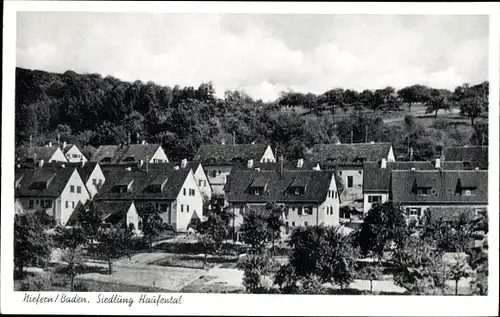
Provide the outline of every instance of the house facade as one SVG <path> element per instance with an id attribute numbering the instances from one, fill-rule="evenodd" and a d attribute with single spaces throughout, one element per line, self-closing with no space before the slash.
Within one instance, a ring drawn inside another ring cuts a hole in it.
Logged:
<path id="1" fill-rule="evenodd" d="M 57 162 L 68 162 L 64 154 L 61 149 L 57 146 L 53 146 L 50 142 L 47 146 L 27 147 L 22 147 L 16 148 L 15 153 L 15 157 L 16 163 L 30 163 L 37 164 L 40 162 L 46 163 Z"/>
<path id="2" fill-rule="evenodd" d="M 372 161 L 375 162 L 385 159 L 389 163 L 395 161 L 394 151 L 391 143 L 372 143 L 332 144 L 319 144 L 308 150 L 306 154 L 306 160 L 313 162 L 318 162 L 322 170 L 335 170 L 341 180 L 343 189 L 340 197 L 343 202 L 363 201 L 363 163 Z"/>
<path id="3" fill-rule="evenodd" d="M 243 214 L 247 211 L 254 208 L 260 209 L 265 208 L 267 203 L 272 202 L 284 207 L 283 218 L 284 222 L 283 233 L 289 234 L 295 227 L 313 225 L 339 225 L 339 195 L 334 173 L 330 171 L 321 171 L 261 170 L 235 169 L 231 174 L 225 188 L 226 199 L 229 204 L 229 209 L 234 213 L 233 230 L 238 232 L 243 220 Z"/>
<path id="4" fill-rule="evenodd" d="M 55 219 L 57 224 L 65 225 L 78 203 L 84 204 L 90 197 L 86 187 L 75 167 L 62 165 L 53 165 L 41 166 L 30 169 L 25 169 L 16 173 L 16 182 L 15 195 L 26 211 L 30 212 L 42 209 Z"/>
<path id="5" fill-rule="evenodd" d="M 478 213 L 487 209 L 488 203 L 488 171 L 484 170 L 412 170 L 408 171 L 391 171 L 391 199 L 400 204 L 409 218 L 419 219 L 428 210 L 436 214 L 448 216 L 451 214 L 457 214 L 461 212 L 469 212 Z"/>
<path id="6" fill-rule="evenodd" d="M 147 169 L 141 168 L 123 167 L 123 169 L 116 169 L 106 172 L 106 181 L 102 187 L 94 198 L 95 202 L 104 202 L 123 201 L 134 202 L 136 208 L 139 209 L 149 204 L 153 205 L 159 211 L 163 222 L 169 224 L 174 230 L 182 232 L 187 230 L 189 225 L 198 219 L 203 218 L 203 196 L 197 184 L 191 169 Z"/>
<path id="7" fill-rule="evenodd" d="M 250 160 L 262 163 L 266 162 L 269 163 L 276 162 L 276 159 L 270 146 L 265 144 L 222 144 L 218 145 L 202 145 L 194 156 L 194 161 L 202 163 L 211 186 L 212 194 L 224 195 L 224 186 L 234 166 L 241 166 L 246 164 Z"/>
<path id="8" fill-rule="evenodd" d="M 147 144 L 145 141 L 140 144 L 118 145 L 103 145 L 99 146 L 92 156 L 90 160 L 92 162 L 103 164 L 133 164 L 156 163 L 167 163 L 169 162 L 168 158 L 160 144 Z"/>
<path id="9" fill-rule="evenodd" d="M 80 150 L 75 144 L 68 144 L 65 142 L 63 142 L 61 149 L 63 152 L 68 162 L 73 163 L 85 163 L 88 161 L 87 159 Z"/>
<path id="10" fill-rule="evenodd" d="M 99 164 L 89 162 L 84 164 L 79 164 L 78 170 L 81 176 L 83 181 L 84 181 L 88 191 L 91 199 L 97 194 L 99 190 L 105 182 L 105 176 Z"/>

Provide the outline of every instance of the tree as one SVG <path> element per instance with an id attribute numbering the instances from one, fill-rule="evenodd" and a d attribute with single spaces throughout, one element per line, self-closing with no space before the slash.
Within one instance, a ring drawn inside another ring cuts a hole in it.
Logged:
<path id="1" fill-rule="evenodd" d="M 473 127 L 473 133 L 470 139 L 470 144 L 480 146 L 487 146 L 488 144 L 488 121 L 480 121 L 475 123 Z"/>
<path id="2" fill-rule="evenodd" d="M 321 283 L 328 283 L 340 285 L 341 289 L 345 287 L 354 279 L 354 269 L 356 254 L 352 244 L 351 237 L 343 235 L 338 228 L 334 227 L 312 226 L 300 227 L 294 230 L 289 243 L 292 248 L 292 252 L 289 258 L 289 265 L 292 267 L 284 269 L 293 272 L 295 277 L 293 281 L 287 283 L 289 288 L 297 287 L 297 283 L 303 279 L 307 279 L 315 275 Z M 282 278 L 275 281 L 279 284 L 283 284 L 283 280 L 282 275 L 278 275 Z"/>
<path id="3" fill-rule="evenodd" d="M 435 118 L 437 118 L 438 111 L 442 109 L 444 110 L 448 110 L 450 109 L 450 105 L 448 102 L 446 97 L 442 95 L 440 91 L 436 89 L 432 89 L 430 94 L 430 98 L 425 102 L 426 108 L 426 113 L 435 113 Z"/>
<path id="4" fill-rule="evenodd" d="M 161 217 L 159 211 L 151 202 L 138 208 L 138 214 L 142 221 L 142 228 L 141 230 L 144 238 L 147 242 L 150 247 L 152 247 L 152 243 L 154 239 L 160 235 L 165 229 L 162 218 Z"/>
<path id="5" fill-rule="evenodd" d="M 102 223 L 102 213 L 98 208 L 94 200 L 89 200 L 83 205 L 82 212 L 78 212 L 77 222 L 76 226 L 80 226 L 84 234 L 88 239 L 90 243 L 90 250 L 93 255 L 94 251 L 94 243 Z"/>
<path id="6" fill-rule="evenodd" d="M 476 273 L 474 274 L 472 279 L 470 282 L 470 286 L 474 295 L 488 295 L 488 255 L 485 251 L 480 251 L 479 255 L 471 262 L 471 268 L 475 269 Z"/>
<path id="7" fill-rule="evenodd" d="M 270 233 L 272 244 L 272 249 L 274 254 L 275 240 L 280 237 L 280 229 L 284 224 L 282 216 L 284 211 L 282 206 L 277 205 L 273 203 L 267 203 L 265 208 L 267 215 L 267 226 Z"/>
<path id="8" fill-rule="evenodd" d="M 248 255 L 244 258 L 243 263 L 244 272 L 243 279 L 243 284 L 245 288 L 247 293 L 258 294 L 269 293 L 272 283 L 268 276 L 273 274 L 276 266 L 269 255 L 265 252 L 261 254 L 254 254 Z"/>
<path id="9" fill-rule="evenodd" d="M 132 236 L 133 235 L 132 231 L 128 229 L 116 228 L 112 228 L 110 229 L 103 229 L 99 230 L 97 237 L 98 242 L 97 247 L 98 252 L 102 257 L 108 261 L 108 272 L 111 276 L 113 270 L 112 269 L 112 260 L 119 257 L 125 255 L 129 256 L 130 249 Z"/>
<path id="10" fill-rule="evenodd" d="M 253 254 L 259 254 L 263 252 L 268 235 L 269 237 L 269 232 L 267 224 L 267 218 L 264 212 L 260 210 L 250 209 L 243 214 L 243 221 L 240 230 L 242 236 L 242 240 L 247 244 L 250 245 L 252 255 Z"/>
<path id="11" fill-rule="evenodd" d="M 399 205 L 392 202 L 388 202 L 376 205 L 369 210 L 367 215 L 364 217 L 364 221 L 361 226 L 358 238 L 358 243 L 363 254 L 365 255 L 371 252 L 376 255 L 379 259 L 383 256 L 383 252 L 390 242 L 400 243 L 406 229 L 406 219 Z"/>
<path id="12" fill-rule="evenodd" d="M 19 276 L 24 276 L 24 268 L 29 265 L 43 265 L 48 260 L 50 253 L 49 240 L 38 218 L 32 213 L 24 213 L 22 214 L 16 214 L 14 224 L 14 266 L 17 268 Z"/>
<path id="13" fill-rule="evenodd" d="M 56 228 L 54 239 L 57 246 L 61 249 L 62 253 L 61 260 L 67 264 L 66 271 L 71 280 L 71 288 L 73 291 L 74 285 L 74 277 L 85 269 L 83 254 L 84 250 L 84 244 L 87 242 L 83 230 L 79 227 L 59 227 Z"/>
<path id="14" fill-rule="evenodd" d="M 455 281 L 455 295 L 458 295 L 458 284 L 460 280 L 460 279 L 465 278 L 469 276 L 468 269 L 468 265 L 466 260 L 464 256 L 463 257 L 461 253 L 457 253 L 456 252 L 454 261 L 455 262 L 450 265 L 449 264 L 447 269 L 448 273 L 448 278 Z"/>
<path id="15" fill-rule="evenodd" d="M 366 280 L 369 280 L 370 284 L 370 293 L 374 294 L 373 293 L 373 281 L 379 279 L 382 273 L 382 268 L 378 265 L 372 266 L 374 265 L 367 265 L 358 271 L 358 278 Z"/>
<path id="16" fill-rule="evenodd" d="M 466 116 L 471 119 L 471 123 L 474 127 L 474 120 L 481 115 L 481 114 L 488 106 L 488 97 L 483 92 L 478 90 L 471 87 L 467 84 L 457 87 L 453 93 L 452 98 L 457 105 L 459 106 L 461 115 Z"/>
<path id="17" fill-rule="evenodd" d="M 405 288 L 410 294 L 419 295 L 439 293 L 444 288 L 445 284 L 446 271 L 443 263 L 441 254 L 435 250 L 428 244 L 418 237 L 410 236 L 403 247 L 397 249 L 393 260 L 395 265 L 394 273 L 393 275 L 395 284 Z"/>
<path id="18" fill-rule="evenodd" d="M 428 87 L 421 85 L 415 85 L 411 86 L 405 87 L 398 91 L 397 93 L 401 100 L 408 105 L 408 111 L 411 112 L 411 108 L 412 104 L 417 103 L 424 103 L 428 99 L 429 89 Z"/>
<path id="19" fill-rule="evenodd" d="M 206 210 L 206 215 L 204 220 L 200 223 L 198 236 L 200 241 L 203 245 L 205 250 L 204 265 L 206 265 L 207 255 L 211 245 L 213 252 L 217 253 L 222 247 L 224 239 L 228 236 L 228 227 L 227 223 L 220 213 L 215 212 L 211 212 L 208 210 Z"/>

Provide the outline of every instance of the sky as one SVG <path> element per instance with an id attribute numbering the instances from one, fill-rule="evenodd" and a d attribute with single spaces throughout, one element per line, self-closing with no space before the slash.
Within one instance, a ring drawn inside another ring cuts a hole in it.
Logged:
<path id="1" fill-rule="evenodd" d="M 255 99 L 274 100 L 283 91 L 311 92 L 319 94 L 333 88 L 356 89 L 375 89 L 392 86 L 398 89 L 408 85 L 421 84 L 437 88 L 453 89 L 464 83 L 476 84 L 488 79 L 488 16 L 336 15 L 206 14 L 59 12 L 17 12 L 17 67 L 57 72 L 72 70 L 78 73 L 98 73 L 104 76 L 110 75 L 125 81 L 152 81 L 161 85 L 199 86 L 203 82 L 212 82 L 219 97 L 228 89 L 244 91 Z"/>

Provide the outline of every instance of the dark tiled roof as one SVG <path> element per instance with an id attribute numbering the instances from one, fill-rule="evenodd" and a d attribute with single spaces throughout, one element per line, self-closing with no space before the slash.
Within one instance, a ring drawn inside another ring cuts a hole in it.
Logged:
<path id="1" fill-rule="evenodd" d="M 244 169 L 254 169 L 258 168 L 261 170 L 280 170 L 281 166 L 281 162 L 264 162 L 262 163 L 254 161 L 253 163 L 253 167 L 251 168 L 248 167 L 247 162 L 243 163 L 237 165 L 237 168 Z M 298 161 L 283 161 L 283 170 L 312 170 L 318 163 L 313 162 L 305 160 L 304 159 L 302 167 L 298 167 Z"/>
<path id="2" fill-rule="evenodd" d="M 120 170 L 108 170 L 106 177 L 106 181 L 94 199 L 99 200 L 175 200 L 183 185 L 190 171 L 186 169 L 180 170 L 160 170 L 151 170 L 147 172 L 143 169 L 139 169 L 135 168 L 128 172 L 123 168 Z M 161 192 L 155 192 L 149 191 L 150 185 L 166 179 L 168 179 Z M 114 192 L 113 189 L 116 185 L 129 185 L 133 180 L 131 191 L 124 193 Z"/>
<path id="3" fill-rule="evenodd" d="M 149 163 L 148 168 L 152 170 L 174 170 L 177 165 L 181 170 L 181 162 L 169 162 L 167 163 Z M 193 161 L 188 161 L 186 165 L 185 169 L 191 169 L 194 173 L 197 169 L 201 163 Z M 145 165 L 143 165 L 143 168 L 145 168 Z"/>
<path id="4" fill-rule="evenodd" d="M 391 180 L 391 186 L 392 200 L 397 202 L 422 204 L 423 203 L 446 204 L 462 203 L 471 204 L 477 203 L 484 204 L 488 202 L 488 172 L 483 170 L 479 171 L 472 170 L 466 171 L 451 171 L 443 170 L 421 171 L 418 170 L 414 171 L 392 171 Z M 459 180 L 462 184 L 466 183 L 469 186 L 477 187 L 474 196 L 465 196 L 455 194 Z M 422 196 L 414 193 L 414 188 L 415 184 L 418 186 L 432 186 L 433 194 Z"/>
<path id="5" fill-rule="evenodd" d="M 326 199 L 331 179 L 333 175 L 333 171 L 296 171 L 284 170 L 280 175 L 279 171 L 272 170 L 260 171 L 239 169 L 241 170 L 233 170 L 228 177 L 226 185 L 224 189 L 230 202 L 258 202 L 263 203 L 271 201 L 280 202 L 314 202 L 321 203 Z M 255 195 L 250 191 L 250 186 L 257 178 L 259 182 L 266 181 L 266 189 L 262 195 Z M 290 189 L 291 184 L 295 182 L 308 182 L 304 193 L 296 196 Z"/>
<path id="6" fill-rule="evenodd" d="M 411 162 L 387 162 L 387 168 L 380 168 L 380 163 L 376 162 L 370 162 L 364 163 L 363 170 L 363 192 L 390 192 L 391 176 L 391 170 L 410 170 L 413 168 L 420 170 L 430 170 L 435 167 L 429 162 L 423 162 L 413 161 Z"/>
<path id="7" fill-rule="evenodd" d="M 20 147 L 16 148 L 15 152 L 15 156 L 16 162 L 24 162 L 28 159 L 33 159 L 36 153 L 36 160 L 38 161 L 42 159 L 47 163 L 57 150 L 59 148 L 56 146 L 48 147 L 40 146 L 37 147 Z"/>
<path id="8" fill-rule="evenodd" d="M 452 147 L 446 148 L 444 152 L 444 156 L 446 161 L 467 161 L 471 162 L 473 168 L 478 167 L 481 169 L 488 169 L 488 146 L 483 147 L 475 146 L 470 146 L 468 147 Z"/>
<path id="9" fill-rule="evenodd" d="M 333 162 L 350 163 L 359 161 L 360 159 L 364 159 L 364 161 L 378 161 L 388 156 L 390 149 L 392 145 L 389 143 L 354 143 L 350 144 L 318 144 L 308 151 L 306 158 L 311 161 L 324 163 L 327 162 Z"/>
<path id="10" fill-rule="evenodd" d="M 61 149 L 65 155 L 68 151 L 69 151 L 74 144 L 66 144 L 66 147 L 61 146 Z"/>
<path id="11" fill-rule="evenodd" d="M 126 220 L 126 215 L 132 203 L 131 201 L 96 201 L 94 205 L 100 215 L 102 220 L 109 223 L 114 224 L 123 224 Z M 85 207 L 79 202 L 75 209 L 68 220 L 66 225 L 71 226 L 78 224 L 80 218 L 80 214 L 83 212 Z"/>
<path id="12" fill-rule="evenodd" d="M 23 196 L 36 196 L 55 197 L 59 197 L 70 178 L 75 168 L 68 166 L 63 168 L 59 165 L 43 165 L 45 166 L 33 169 L 27 168 L 16 170 L 16 177 L 22 173 L 24 175 L 19 184 L 20 185 L 15 192 L 16 197 Z M 37 184 L 43 185 L 42 183 L 46 182 L 49 181 L 47 186 L 37 186 Z"/>
<path id="13" fill-rule="evenodd" d="M 441 161 L 441 168 L 444 170 L 469 170 L 473 169 L 472 167 L 472 163 L 469 161 Z"/>
<path id="14" fill-rule="evenodd" d="M 430 207 L 428 210 L 437 218 L 441 218 L 444 220 L 455 220 L 459 219 L 460 215 L 460 214 L 465 213 L 469 214 L 470 216 L 474 216 L 475 214 L 475 208 L 474 208 L 467 206 L 447 206 L 443 207 Z"/>
<path id="15" fill-rule="evenodd" d="M 225 145 L 202 145 L 200 147 L 192 160 L 201 162 L 205 165 L 214 164 L 233 164 L 235 163 L 246 164 L 248 160 L 253 159 L 255 162 L 260 161 L 266 150 L 269 145 L 263 144 L 229 144 Z"/>
<path id="16" fill-rule="evenodd" d="M 100 146 L 92 156 L 90 161 L 95 162 L 113 164 L 117 164 L 126 163 L 129 158 L 133 162 L 139 162 L 140 160 L 147 161 L 151 160 L 151 159 L 161 145 L 157 144 L 132 144 L 123 146 L 115 145 L 104 145 Z M 111 158 L 111 161 L 107 162 L 101 162 L 105 158 Z"/>

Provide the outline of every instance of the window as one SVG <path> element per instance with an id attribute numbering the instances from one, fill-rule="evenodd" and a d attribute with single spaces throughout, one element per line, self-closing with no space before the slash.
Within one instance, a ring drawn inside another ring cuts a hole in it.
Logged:
<path id="1" fill-rule="evenodd" d="M 184 205 L 181 204 L 181 212 L 185 211 L 184 210 Z"/>
<path id="2" fill-rule="evenodd" d="M 198 186 L 201 187 L 202 187 L 202 180 L 199 180 L 198 182 Z"/>
<path id="3" fill-rule="evenodd" d="M 186 188 L 183 188 L 183 195 L 186 196 Z"/>
<path id="4" fill-rule="evenodd" d="M 73 200 L 72 204 L 72 208 L 76 207 L 75 206 L 75 202 Z"/>
<path id="5" fill-rule="evenodd" d="M 206 181 L 204 179 L 203 184 L 204 184 L 203 187 L 206 187 L 207 185 Z"/>
<path id="6" fill-rule="evenodd" d="M 300 189 L 299 188 L 295 188 L 295 195 L 300 195 Z"/>
<path id="7" fill-rule="evenodd" d="M 217 172 L 219 176 L 221 174 L 221 170 L 219 170 Z"/>
<path id="8" fill-rule="evenodd" d="M 331 191 L 329 189 L 328 193 L 328 197 L 331 197 Z"/>
<path id="9" fill-rule="evenodd" d="M 306 226 L 308 226 L 308 222 L 306 220 L 304 223 L 304 226 L 308 227 Z"/>
<path id="10" fill-rule="evenodd" d="M 74 193 L 75 189 L 74 185 L 70 185 L 70 192 L 73 193 Z"/>
<path id="11" fill-rule="evenodd" d="M 34 200 L 29 200 L 29 208 L 34 208 Z"/>
<path id="12" fill-rule="evenodd" d="M 420 188 L 419 193 L 421 195 L 429 195 L 430 193 L 430 188 Z"/>
<path id="13" fill-rule="evenodd" d="M 465 190 L 465 196 L 471 196 L 472 193 L 471 190 Z"/>
<path id="14" fill-rule="evenodd" d="M 77 193 L 81 193 L 81 186 L 77 186 Z"/>
<path id="15" fill-rule="evenodd" d="M 254 188 L 254 193 L 256 196 L 260 195 L 260 188 Z"/>
<path id="16" fill-rule="evenodd" d="M 186 212 L 189 212 L 189 207 L 191 206 L 187 205 L 186 206 Z"/>
<path id="17" fill-rule="evenodd" d="M 309 215 L 312 215 L 312 207 L 304 207 L 304 212 Z"/>
<path id="18" fill-rule="evenodd" d="M 92 184 L 95 185 L 97 185 L 97 179 L 95 178 L 92 179 Z"/>
<path id="19" fill-rule="evenodd" d="M 295 222 L 292 222 L 292 227 L 295 227 Z"/>
<path id="20" fill-rule="evenodd" d="M 302 214 L 302 206 L 299 206 L 298 209 L 297 213 L 300 217 Z"/>
<path id="21" fill-rule="evenodd" d="M 407 216 L 420 216 L 422 208 L 412 207 L 408 207 L 407 206 L 406 211 Z"/>
<path id="22" fill-rule="evenodd" d="M 369 195 L 368 198 L 368 202 L 371 203 L 377 203 L 381 202 L 382 198 L 382 196 L 378 195 Z"/>
<path id="23" fill-rule="evenodd" d="M 338 192 L 336 191 L 334 191 L 334 198 L 337 198 L 338 196 Z"/>
<path id="24" fill-rule="evenodd" d="M 139 221 L 138 224 L 138 230 L 142 230 L 142 221 Z"/>
<path id="25" fill-rule="evenodd" d="M 216 170 L 212 170 L 210 174 L 212 178 L 215 178 L 217 175 L 217 171 Z"/>
<path id="26" fill-rule="evenodd" d="M 65 207 L 68 208 L 69 208 L 69 201 L 66 201 L 65 203 Z"/>
<path id="27" fill-rule="evenodd" d="M 342 175 L 342 171 L 339 171 L 338 174 L 341 175 Z"/>
<path id="28" fill-rule="evenodd" d="M 353 186 L 353 176 L 347 176 L 347 186 L 348 188 L 352 188 Z"/>
<path id="29" fill-rule="evenodd" d="M 36 203 L 36 205 L 39 205 L 39 200 L 37 198 Z"/>

